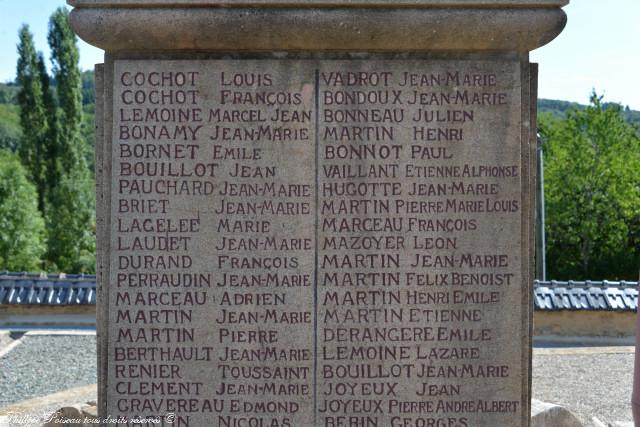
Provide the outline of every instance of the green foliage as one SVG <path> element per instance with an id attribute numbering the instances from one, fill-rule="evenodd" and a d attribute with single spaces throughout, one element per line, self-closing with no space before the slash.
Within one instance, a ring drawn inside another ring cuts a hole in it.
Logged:
<path id="1" fill-rule="evenodd" d="M 85 105 L 95 104 L 96 100 L 95 95 L 95 83 L 94 72 L 90 70 L 82 71 L 81 77 L 82 81 L 82 104 Z"/>
<path id="2" fill-rule="evenodd" d="M 640 139 L 634 127 L 625 121 L 621 108 L 614 104 L 604 105 L 601 97 L 592 94 L 590 105 L 583 109 L 572 108 L 563 121 L 548 114 L 541 114 L 539 124 L 545 150 L 545 176 L 547 256 L 548 275 L 555 279 L 623 279 L 634 280 L 638 278 L 640 250 Z"/>
<path id="3" fill-rule="evenodd" d="M 49 237 L 48 258 L 51 263 L 49 270 L 55 270 L 78 273 L 95 273 L 95 203 L 94 192 L 95 184 L 86 171 L 75 169 L 64 174 L 59 185 L 53 190 L 49 205 L 51 209 L 47 216 L 47 228 Z"/>
<path id="4" fill-rule="evenodd" d="M 95 174 L 95 119 L 94 104 L 86 105 L 84 110 L 81 130 L 83 142 L 83 149 L 85 162 L 89 170 L 92 174 Z"/>
<path id="5" fill-rule="evenodd" d="M 583 110 L 586 106 L 573 102 L 563 101 L 559 100 L 539 99 L 538 102 L 538 110 L 539 114 L 543 114 L 547 113 L 551 114 L 554 118 L 561 119 L 565 119 L 568 112 L 576 109 Z"/>
<path id="6" fill-rule="evenodd" d="M 43 105 L 47 116 L 48 124 L 45 137 L 46 143 L 45 156 L 46 182 L 43 197 L 46 199 L 50 196 L 52 189 L 56 188 L 60 181 L 62 173 L 62 166 L 60 158 L 62 153 L 58 129 L 58 111 L 55 99 L 50 84 L 50 78 L 47 72 L 43 55 L 38 53 L 38 68 L 40 76 L 43 96 L 42 97 Z"/>
<path id="7" fill-rule="evenodd" d="M 23 132 L 23 136 L 17 150 L 24 166 L 28 169 L 31 179 L 36 186 L 38 193 L 38 205 L 40 210 L 44 212 L 44 203 L 46 191 L 46 151 L 48 127 L 48 121 L 43 99 L 42 79 L 32 35 L 27 25 L 23 25 L 19 32 L 17 75 L 17 81 L 20 86 L 18 94 L 18 103 L 20 107 L 20 122 Z"/>
<path id="8" fill-rule="evenodd" d="M 549 113 L 554 117 L 558 119 L 564 119 L 570 111 L 577 109 L 579 110 L 583 110 L 587 108 L 587 106 L 572 102 L 556 100 L 542 99 L 538 99 L 538 109 L 539 113 Z M 622 114 L 625 120 L 637 127 L 640 127 L 640 111 L 631 110 L 628 106 L 623 109 L 621 105 L 613 103 L 603 103 L 602 105 L 605 107 L 611 106 L 622 109 Z"/>
<path id="9" fill-rule="evenodd" d="M 55 138 L 57 142 L 55 153 L 51 153 L 51 157 L 56 162 L 50 166 L 51 179 L 56 181 L 55 187 L 51 189 L 46 217 L 49 236 L 48 259 L 51 263 L 51 267 L 62 271 L 87 272 L 95 272 L 95 207 L 94 184 L 87 169 L 88 145 L 83 137 L 82 77 L 78 65 L 79 55 L 75 36 L 69 25 L 67 9 L 59 8 L 52 15 L 49 24 L 48 40 L 52 54 L 52 60 L 58 104 L 55 119 L 57 124 Z"/>
<path id="10" fill-rule="evenodd" d="M 0 104 L 17 104 L 17 99 L 19 88 L 14 84 L 6 84 L 0 83 Z"/>
<path id="11" fill-rule="evenodd" d="M 60 7 L 52 15 L 49 22 L 48 40 L 52 55 L 53 72 L 56 83 L 56 90 L 60 112 L 58 116 L 59 157 L 64 170 L 69 170 L 79 167 L 84 167 L 83 144 L 81 138 L 82 110 L 82 83 L 81 74 L 78 66 L 79 54 L 75 35 L 69 24 L 68 12 L 64 7 Z"/>
<path id="12" fill-rule="evenodd" d="M 6 104 L 0 104 L 0 150 L 7 150 L 12 152 L 16 152 L 22 137 L 22 131 L 20 126 L 19 109 L 16 105 Z"/>
<path id="13" fill-rule="evenodd" d="M 19 122 L 22 133 L 16 131 L 16 120 L 10 116 L 17 113 L 15 108 L 7 104 L 0 104 L 0 146 L 16 150 L 29 171 L 28 177 L 36 185 L 40 212 L 22 214 L 27 218 L 39 219 L 42 231 L 46 222 L 48 242 L 45 250 L 43 239 L 33 241 L 41 243 L 36 257 L 31 250 L 32 264 L 26 264 L 22 258 L 23 268 L 4 259 L 0 252 L 0 268 L 19 269 L 34 269 L 39 265 L 42 254 L 46 254 L 45 264 L 48 269 L 69 272 L 95 272 L 95 203 L 94 182 L 87 168 L 87 160 L 93 161 L 94 129 L 93 104 L 83 105 L 83 86 L 88 91 L 93 89 L 93 73 L 82 76 L 78 67 L 79 56 L 75 36 L 70 28 L 66 9 L 60 7 L 50 18 L 48 40 L 51 49 L 54 79 L 49 78 L 42 55 L 37 53 L 27 26 L 20 29 L 17 100 L 19 105 Z M 4 100 L 10 100 L 10 91 L 0 86 L 0 95 L 5 94 Z M 21 198 L 22 209 L 29 209 L 29 205 L 23 203 Z M 84 107 L 90 114 L 83 118 Z"/>
<path id="14" fill-rule="evenodd" d="M 41 258 L 45 251 L 45 234 L 44 221 L 37 207 L 37 195 L 35 187 L 27 180 L 27 172 L 16 157 L 7 151 L 0 150 L 0 231 L 0 268 L 16 271 L 36 271 L 41 269 Z"/>

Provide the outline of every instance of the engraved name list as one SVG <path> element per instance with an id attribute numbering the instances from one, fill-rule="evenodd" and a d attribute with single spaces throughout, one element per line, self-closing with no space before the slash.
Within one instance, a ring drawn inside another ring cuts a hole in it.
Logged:
<path id="1" fill-rule="evenodd" d="M 524 271 L 520 62 L 511 61 L 417 60 L 114 60 L 110 194 L 111 200 L 108 278 L 107 378 L 108 412 L 111 416 L 156 417 L 165 425 L 231 427 L 456 427 L 518 425 L 522 417 L 523 374 L 527 373 L 522 352 Z"/>

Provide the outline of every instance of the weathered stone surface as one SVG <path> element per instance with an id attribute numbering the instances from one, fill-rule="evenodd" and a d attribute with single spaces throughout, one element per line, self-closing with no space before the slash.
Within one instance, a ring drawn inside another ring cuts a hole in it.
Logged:
<path id="1" fill-rule="evenodd" d="M 148 417 L 188 426 L 431 426 L 526 426 L 530 424 L 531 259 L 536 68 L 528 63 L 528 51 L 551 40 L 564 27 L 563 1 L 377 1 L 189 1 L 175 4 L 160 0 L 75 0 L 71 23 L 82 38 L 108 50 L 104 67 L 98 68 L 97 205 L 100 384 L 98 412 L 105 416 Z"/>
<path id="2" fill-rule="evenodd" d="M 99 179 L 110 212 L 104 221 L 110 238 L 100 270 L 110 279 L 102 306 L 101 340 L 107 359 L 101 375 L 106 414 L 113 416 L 159 416 L 171 412 L 188 425 L 225 425 L 246 417 L 268 425 L 338 425 L 350 416 L 383 426 L 405 417 L 413 422 L 437 411 L 468 425 L 524 426 L 529 418 L 529 321 L 530 148 L 529 109 L 523 109 L 529 70 L 517 60 L 371 60 L 349 61 L 289 60 L 116 60 L 106 64 L 113 114 L 102 152 L 111 172 Z M 194 410 L 172 411 L 167 402 L 176 388 L 193 399 Z M 260 405 L 278 407 L 277 416 Z"/>
<path id="3" fill-rule="evenodd" d="M 68 0 L 69 4 L 75 7 L 112 7 L 116 6 L 123 7 L 156 6 L 182 6 L 186 5 L 193 6 L 235 6 L 239 5 L 248 6 L 263 6 L 272 7 L 295 6 L 331 7 L 376 6 L 388 8 L 397 8 L 410 6 L 418 8 L 451 7 L 483 8 L 490 7 L 560 7 L 568 4 L 570 0 L 396 0 L 392 2 L 388 0 L 182 0 L 178 2 L 174 0 Z"/>
<path id="4" fill-rule="evenodd" d="M 532 401 L 531 427 L 582 427 L 582 423 L 570 411 L 563 407 L 534 399 Z"/>
<path id="5" fill-rule="evenodd" d="M 378 52 L 453 51 L 508 51 L 527 52 L 547 43 L 560 33 L 566 22 L 566 16 L 560 8 L 565 1 L 462 1 L 452 2 L 416 1 L 414 7 L 387 2 L 373 5 L 366 2 L 324 2 L 313 6 L 299 2 L 199 2 L 189 4 L 145 1 L 109 2 L 78 1 L 71 15 L 72 26 L 81 38 L 108 51 L 167 50 L 264 51 L 374 51 Z"/>

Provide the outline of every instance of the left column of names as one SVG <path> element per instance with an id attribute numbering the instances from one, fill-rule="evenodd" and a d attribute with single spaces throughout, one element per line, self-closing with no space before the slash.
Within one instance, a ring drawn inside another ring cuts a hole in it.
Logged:
<path id="1" fill-rule="evenodd" d="M 259 61 L 126 61 L 114 63 L 111 198 L 111 242 L 108 327 L 108 413 L 113 416 L 162 418 L 177 425 L 235 426 L 245 424 L 283 427 L 312 424 L 315 218 L 314 129 L 314 71 L 301 69 L 302 65 Z"/>

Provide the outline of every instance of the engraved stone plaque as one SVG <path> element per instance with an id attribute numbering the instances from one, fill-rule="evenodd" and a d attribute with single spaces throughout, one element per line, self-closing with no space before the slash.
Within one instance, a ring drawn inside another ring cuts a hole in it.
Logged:
<path id="1" fill-rule="evenodd" d="M 100 326 L 102 394 L 109 417 L 158 418 L 167 425 L 230 427 L 365 426 L 422 427 L 525 426 L 529 406 L 530 246 L 529 66 L 516 59 L 471 60 L 149 59 L 113 59 L 105 64 L 106 110 L 105 135 L 98 158 L 105 215 L 101 235 L 107 236 L 98 270 L 104 277 Z"/>

